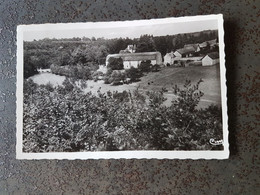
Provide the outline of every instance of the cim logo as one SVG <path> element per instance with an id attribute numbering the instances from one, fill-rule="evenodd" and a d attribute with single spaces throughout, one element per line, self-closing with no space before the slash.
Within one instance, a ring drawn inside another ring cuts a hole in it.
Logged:
<path id="1" fill-rule="evenodd" d="M 212 138 L 209 140 L 209 143 L 212 145 L 222 145 L 223 144 L 223 140 L 216 140 Z"/>

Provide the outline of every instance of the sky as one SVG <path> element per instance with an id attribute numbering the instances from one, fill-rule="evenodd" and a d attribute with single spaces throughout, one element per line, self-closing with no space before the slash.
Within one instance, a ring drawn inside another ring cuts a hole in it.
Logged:
<path id="1" fill-rule="evenodd" d="M 57 25 L 47 26 L 42 25 L 37 27 L 27 29 L 23 31 L 23 41 L 30 41 L 37 40 L 45 38 L 70 38 L 77 37 L 81 38 L 84 37 L 93 38 L 91 37 L 100 38 L 105 38 L 109 39 L 114 38 L 127 38 L 139 38 L 140 35 L 147 34 L 155 36 L 159 36 L 172 35 L 176 34 L 183 33 L 197 32 L 205 30 L 214 30 L 218 29 L 218 22 L 215 18 L 211 20 L 194 21 L 186 22 L 169 23 L 159 24 L 146 24 L 128 25 L 130 26 L 123 25 L 123 27 L 117 25 L 115 26 L 111 25 L 108 23 L 102 26 L 101 25 L 97 26 L 93 25 L 90 27 L 85 28 L 83 23 L 79 26 L 71 25 L 71 28 L 66 27 L 65 29 Z"/>

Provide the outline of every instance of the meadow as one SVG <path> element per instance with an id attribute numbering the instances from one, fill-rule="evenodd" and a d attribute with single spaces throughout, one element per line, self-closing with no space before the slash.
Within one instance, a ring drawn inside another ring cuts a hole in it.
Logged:
<path id="1" fill-rule="evenodd" d="M 190 80 L 193 85 L 201 79 L 204 81 L 200 85 L 200 89 L 204 94 L 199 103 L 197 107 L 204 108 L 212 104 L 219 106 L 221 106 L 221 97 L 219 73 L 219 63 L 218 65 L 203 67 L 204 66 L 188 67 L 163 67 L 160 71 L 156 72 L 150 72 L 146 74 L 142 77 L 140 81 L 133 83 L 115 86 L 110 84 L 106 84 L 101 80 L 97 81 L 89 80 L 84 81 L 87 85 L 82 89 L 85 93 L 90 92 L 97 95 L 97 91 L 104 93 L 108 91 L 116 91 L 120 92 L 127 91 L 133 91 L 138 88 L 139 92 L 143 92 L 144 94 L 148 91 L 156 91 L 158 92 L 164 89 L 164 97 L 168 99 L 163 103 L 168 106 L 171 104 L 172 99 L 177 99 L 173 92 L 173 87 L 176 85 L 180 87 L 184 85 L 186 80 Z M 58 86 L 62 84 L 66 77 L 49 73 L 42 73 L 29 77 L 36 83 L 45 85 L 49 83 L 54 86 Z M 78 82 L 83 80 L 77 79 Z"/>

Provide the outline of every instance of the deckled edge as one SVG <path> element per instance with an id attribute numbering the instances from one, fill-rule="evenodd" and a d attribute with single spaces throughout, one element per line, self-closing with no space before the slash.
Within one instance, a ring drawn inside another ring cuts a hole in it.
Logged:
<path id="1" fill-rule="evenodd" d="M 17 54 L 16 73 L 16 158 L 19 159 L 23 158 L 22 146 L 23 134 L 23 28 L 25 27 L 17 26 L 17 36 L 16 34 L 17 42 Z"/>
<path id="2" fill-rule="evenodd" d="M 219 39 L 220 67 L 220 71 L 221 91 L 222 114 L 223 132 L 223 142 L 224 150 L 227 156 L 228 159 L 229 157 L 230 152 L 229 149 L 229 145 L 228 138 L 229 134 L 228 127 L 228 118 L 227 99 L 227 81 L 226 76 L 225 57 L 226 59 L 225 52 L 224 33 L 224 23 L 223 14 L 219 14 L 218 23 L 218 30 L 219 36 L 218 34 Z"/>
<path id="3" fill-rule="evenodd" d="M 74 152 L 70 153 L 66 152 L 58 153 L 24 153 L 22 150 L 23 118 L 23 33 L 28 26 L 35 27 L 39 27 L 44 24 L 21 25 L 17 26 L 17 63 L 16 70 L 17 68 L 16 105 L 16 142 L 16 158 L 22 160 L 22 159 L 31 160 L 50 159 L 57 160 L 73 160 L 110 159 L 175 159 L 210 160 L 215 159 L 220 160 L 229 158 L 228 128 L 227 101 L 226 71 L 225 64 L 225 54 L 224 50 L 225 46 L 224 41 L 224 22 L 222 14 L 214 14 L 210 15 L 192 16 L 162 18 L 157 19 L 139 20 L 111 21 L 97 22 L 88 22 L 66 23 L 57 23 L 53 24 L 47 23 L 43 25 L 53 26 L 57 24 L 66 26 L 69 25 L 81 24 L 110 23 L 124 23 L 128 21 L 131 22 L 135 21 L 137 22 L 144 21 L 172 19 L 176 21 L 182 19 L 188 19 L 188 22 L 211 18 L 218 20 L 218 33 L 219 41 L 220 63 L 221 98 L 222 105 L 223 139 L 224 150 L 218 151 L 140 151 L 98 152 Z"/>

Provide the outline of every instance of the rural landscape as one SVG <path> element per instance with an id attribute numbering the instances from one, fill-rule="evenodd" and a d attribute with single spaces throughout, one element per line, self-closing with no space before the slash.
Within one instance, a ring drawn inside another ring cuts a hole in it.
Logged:
<path id="1" fill-rule="evenodd" d="M 146 150 L 222 150 L 224 146 L 210 142 L 210 140 L 223 140 L 219 60 L 218 30 L 204 30 L 197 32 L 158 36 L 144 34 L 136 38 L 111 38 L 95 37 L 51 38 L 29 41 L 24 41 L 24 84 L 23 91 L 24 95 L 23 112 L 23 152 L 68 152 L 101 151 Z"/>

